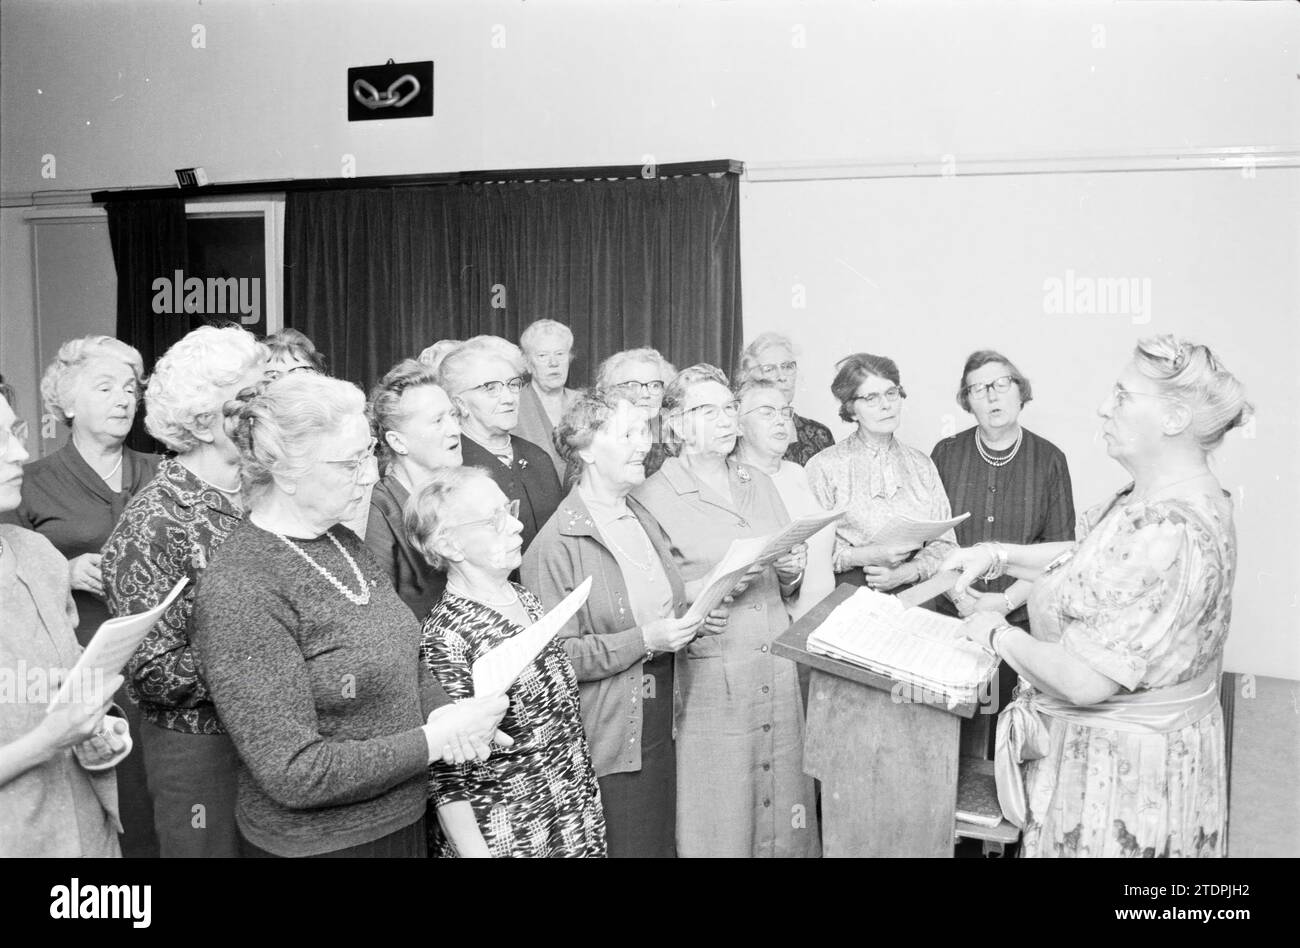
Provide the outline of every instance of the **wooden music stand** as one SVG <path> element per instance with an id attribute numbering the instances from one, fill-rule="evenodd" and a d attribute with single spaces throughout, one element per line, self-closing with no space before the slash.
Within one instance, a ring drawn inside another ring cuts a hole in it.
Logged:
<path id="1" fill-rule="evenodd" d="M 804 747 L 804 770 L 822 784 L 823 854 L 828 857 L 952 857 L 955 831 L 961 722 L 977 715 L 981 704 L 972 701 L 949 708 L 946 697 L 807 649 L 807 638 L 836 608 L 859 589 L 844 583 L 774 640 L 773 653 L 811 668 Z M 977 693 L 986 696 L 995 670 Z M 906 592 L 898 597 L 913 605 Z"/>

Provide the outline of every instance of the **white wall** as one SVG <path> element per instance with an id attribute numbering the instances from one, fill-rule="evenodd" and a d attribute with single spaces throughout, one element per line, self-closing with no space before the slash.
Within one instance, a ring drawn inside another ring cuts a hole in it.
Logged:
<path id="1" fill-rule="evenodd" d="M 8 198 L 38 190 L 171 185 L 175 168 L 202 164 L 215 182 L 340 175 L 350 154 L 357 175 L 483 169 L 736 158 L 751 164 L 900 161 L 926 168 L 955 160 L 955 178 L 746 184 L 742 209 L 743 271 L 747 332 L 791 323 L 791 284 L 804 282 L 809 299 L 797 325 L 806 347 L 808 411 L 829 420 L 826 368 L 838 348 L 878 346 L 901 361 L 912 391 L 904 436 L 927 448 L 956 409 L 948 397 L 965 351 L 990 342 L 1013 351 L 1040 388 L 1025 420 L 1068 450 L 1082 505 L 1119 483 L 1123 473 L 1096 453 L 1090 411 L 1139 332 L 1175 328 L 1208 341 L 1246 378 L 1261 409 L 1256 438 L 1230 441 L 1220 460 L 1226 483 L 1244 488 L 1237 618 L 1228 656 L 1232 667 L 1300 678 L 1295 632 L 1299 576 L 1286 540 L 1300 524 L 1295 497 L 1298 413 L 1294 369 L 1297 249 L 1296 172 L 1261 169 L 1253 180 L 1229 173 L 1162 173 L 976 178 L 961 173 L 979 158 L 1047 158 L 1172 155 L 1213 148 L 1300 148 L 1300 6 L 1290 3 L 968 3 L 649 0 L 497 2 L 102 2 L 5 0 L 0 15 L 0 188 Z M 345 120 L 346 68 L 393 58 L 436 60 L 434 118 L 349 125 Z M 1042 281 L 1071 269 L 1087 275 L 1152 279 L 1152 323 L 1043 316 Z M 32 338 L 27 227 L 8 209 L 0 217 L 0 372 Z M 45 154 L 55 156 L 55 178 L 42 177 Z M 194 48 L 194 26 L 203 26 L 205 49 Z"/>

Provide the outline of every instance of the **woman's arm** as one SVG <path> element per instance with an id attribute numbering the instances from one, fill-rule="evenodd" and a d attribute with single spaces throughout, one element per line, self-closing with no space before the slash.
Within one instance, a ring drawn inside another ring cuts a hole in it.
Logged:
<path id="1" fill-rule="evenodd" d="M 461 858 L 491 858 L 491 853 L 476 820 L 470 803 L 464 799 L 442 804 L 436 808 L 439 825 Z"/>
<path id="2" fill-rule="evenodd" d="M 1118 683 L 1098 672 L 1081 660 L 1071 655 L 1057 642 L 1049 643 L 1038 640 L 1018 628 L 1012 627 L 999 634 L 997 641 L 1000 655 L 1019 673 L 1025 676 L 1038 689 L 1072 704 L 1083 706 L 1099 703 L 1114 695 L 1121 687 Z"/>

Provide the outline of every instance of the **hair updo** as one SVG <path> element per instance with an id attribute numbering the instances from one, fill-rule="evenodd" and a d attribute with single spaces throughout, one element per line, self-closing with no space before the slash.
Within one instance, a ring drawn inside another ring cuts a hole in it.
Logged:
<path id="1" fill-rule="evenodd" d="M 566 463 L 565 486 L 568 487 L 577 482 L 582 473 L 583 463 L 578 452 L 589 448 L 595 436 L 617 413 L 619 405 L 634 406 L 635 401 L 617 390 L 603 391 L 596 389 L 583 390 L 564 413 L 562 419 L 553 431 L 552 439 L 557 452 Z"/>
<path id="2" fill-rule="evenodd" d="M 315 454 L 319 440 L 336 432 L 350 416 L 364 416 L 366 402 L 363 392 L 352 383 L 312 373 L 295 373 L 242 391 L 224 406 L 225 430 L 239 450 L 241 487 L 244 498 L 250 504 L 261 498 L 270 488 L 276 475 L 293 478 L 304 476 L 316 460 Z"/>
<path id="3" fill-rule="evenodd" d="M 1246 399 L 1244 386 L 1220 361 L 1207 346 L 1180 339 L 1171 333 L 1141 338 L 1134 349 L 1134 363 L 1141 374 L 1157 383 L 1161 393 L 1178 398 L 1191 410 L 1191 432 L 1202 449 L 1208 452 L 1221 444 L 1227 431 L 1245 424 L 1253 415 L 1253 405 Z"/>
<path id="4" fill-rule="evenodd" d="M 402 396 L 408 390 L 425 386 L 440 388 L 436 371 L 424 363 L 410 358 L 400 362 L 381 378 L 372 390 L 368 407 L 368 412 L 376 442 L 382 470 L 386 469 L 393 457 L 393 451 L 386 438 L 387 433 L 400 427 L 408 419 L 408 413 L 401 409 Z"/>

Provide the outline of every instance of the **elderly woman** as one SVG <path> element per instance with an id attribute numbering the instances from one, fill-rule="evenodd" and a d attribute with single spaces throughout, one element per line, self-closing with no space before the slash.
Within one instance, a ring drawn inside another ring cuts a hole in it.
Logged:
<path id="1" fill-rule="evenodd" d="M 857 423 L 856 434 L 816 455 L 806 466 L 809 483 L 819 502 L 828 510 L 847 507 L 847 514 L 837 522 L 833 561 L 837 581 L 894 592 L 931 577 L 944 557 L 956 547 L 952 529 L 918 549 L 873 543 L 873 537 L 896 513 L 915 520 L 943 520 L 951 517 L 949 502 L 935 465 L 924 453 L 895 439 L 906 394 L 894 360 L 860 352 L 841 360 L 831 390 L 840 403 L 840 418 Z"/>
<path id="2" fill-rule="evenodd" d="M 177 455 L 160 463 L 156 476 L 132 500 L 104 546 L 102 567 L 108 606 L 115 616 L 142 612 L 160 603 L 182 577 L 191 581 L 140 645 L 127 666 L 128 690 L 142 713 L 140 737 L 161 856 L 234 856 L 239 850 L 234 818 L 234 751 L 218 716 L 192 650 L 194 581 L 242 517 L 238 478 L 238 452 L 222 427 L 223 406 L 241 390 L 263 379 L 266 349 L 243 328 L 203 326 L 188 333 L 159 359 L 145 394 L 147 430 Z"/>
<path id="3" fill-rule="evenodd" d="M 674 656 L 702 630 L 700 621 L 678 617 L 686 608 L 684 588 L 667 537 L 642 506 L 627 494 L 645 480 L 643 463 L 650 446 L 647 411 L 616 395 L 590 393 L 579 396 L 558 427 L 555 441 L 575 472 L 576 484 L 523 559 L 522 578 L 548 609 L 555 606 L 590 575 L 594 584 L 586 603 L 562 633 L 562 641 L 577 674 L 584 725 L 601 791 L 610 857 L 673 857 L 675 853 L 676 770 L 673 737 Z M 715 616 L 705 635 L 722 631 L 726 613 Z"/>
<path id="4" fill-rule="evenodd" d="M 784 601 L 796 593 L 802 580 L 805 552 L 800 548 L 748 576 L 735 591 L 725 632 L 698 636 L 683 649 L 674 687 L 681 697 L 676 725 L 678 778 L 677 845 L 680 856 L 816 856 L 820 848 L 812 780 L 802 770 L 803 710 L 794 662 L 774 658 L 770 643 L 790 624 Z M 666 533 L 689 602 L 699 595 L 704 579 L 734 541 L 775 533 L 790 519 L 769 476 L 730 457 L 736 444 L 738 407 L 720 369 L 698 364 L 678 373 L 663 396 L 667 433 L 681 450 L 632 493 Z"/>
<path id="5" fill-rule="evenodd" d="M 787 405 L 792 405 L 797 386 L 798 368 L 792 341 L 780 333 L 768 332 L 759 335 L 742 351 L 741 376 L 746 380 L 760 379 L 774 382 L 785 397 Z M 788 445 L 784 459 L 802 466 L 818 453 L 834 444 L 834 438 L 828 427 L 794 413 L 792 408 L 793 437 Z"/>
<path id="6" fill-rule="evenodd" d="M 1066 541 L 1073 537 L 1075 517 L 1070 476 L 1066 457 L 1055 445 L 1020 425 L 1022 408 L 1033 398 L 1031 384 L 1009 359 L 994 350 L 980 350 L 968 356 L 957 389 L 957 403 L 976 418 L 977 425 L 937 443 L 931 455 L 954 511 L 970 511 L 972 516 L 956 527 L 956 540 L 964 547 L 993 540 L 1020 545 Z M 966 594 L 954 601 L 945 596 L 935 600 L 937 610 L 950 615 L 967 615 L 976 610 L 987 610 L 1006 616 L 1009 623 L 1029 632 L 1026 604 L 1032 584 L 1005 575 L 989 582 L 978 580 Z M 998 673 L 999 708 L 1010 702 L 1016 674 L 1004 662 Z"/>
<path id="7" fill-rule="evenodd" d="M 444 856 L 481 857 L 605 856 L 606 841 L 600 794 L 583 728 L 574 668 L 558 639 L 553 639 L 505 692 L 510 708 L 501 726 L 515 743 L 484 763 L 453 764 L 436 763 L 431 767 L 430 796 L 439 819 L 430 843 Z M 516 502 L 508 500 L 494 481 L 479 468 L 448 468 L 435 475 L 408 506 L 408 533 L 436 566 L 445 569 L 449 578 L 444 596 L 425 621 L 421 649 L 424 660 L 449 694 L 462 700 L 474 695 L 473 663 L 541 618 L 545 610 L 533 594 L 507 578 L 520 565 L 521 531 Z"/>
<path id="8" fill-rule="evenodd" d="M 369 501 L 369 520 L 365 533 L 365 543 L 402 598 L 421 621 L 441 597 L 446 581 L 445 574 L 432 568 L 422 553 L 408 540 L 402 511 L 410 496 L 418 492 L 439 469 L 459 466 L 462 460 L 460 430 L 455 411 L 431 368 L 414 360 L 404 360 L 387 373 L 373 389 L 368 409 L 385 474 L 373 489 Z"/>
<path id="9" fill-rule="evenodd" d="M 268 353 L 266 369 L 266 379 L 271 380 L 278 379 L 284 375 L 299 372 L 325 373 L 325 359 L 308 336 L 297 330 L 290 327 L 268 336 L 264 341 Z"/>
<path id="10" fill-rule="evenodd" d="M 11 524 L 0 524 L 0 612 L 5 619 L 0 635 L 0 669 L 44 670 L 45 677 L 34 680 L 29 672 L 18 681 L 19 692 L 0 703 L 0 857 L 110 857 L 119 856 L 117 794 L 113 769 L 129 752 L 127 721 L 121 718 L 105 719 L 122 676 L 118 676 L 50 708 L 50 699 L 58 687 L 54 671 L 72 669 L 81 650 L 74 633 L 77 617 L 64 558 L 44 536 Z M 26 425 L 14 418 L 11 390 L 0 380 L 0 512 L 10 512 L 21 503 Z"/>
<path id="11" fill-rule="evenodd" d="M 42 378 L 41 390 L 45 411 L 67 426 L 71 435 L 63 447 L 25 467 L 21 501 L 16 509 L 0 515 L 0 520 L 28 528 L 47 538 L 66 559 L 76 608 L 78 640 L 83 646 L 110 615 L 104 597 L 100 550 L 132 497 L 154 476 L 159 458 L 132 450 L 123 444 L 135 419 L 144 366 L 138 350 L 111 337 L 97 334 L 64 343 Z M 157 856 L 158 848 L 142 758 L 137 752 L 117 767 L 124 833 L 121 841 L 124 854 L 133 857 Z M 139 732 L 140 713 L 124 693 L 118 697 L 133 731 Z"/>
<path id="12" fill-rule="evenodd" d="M 653 348 L 638 348 L 617 353 L 603 361 L 597 372 L 596 385 L 598 390 L 609 393 L 617 393 L 631 400 L 647 411 L 650 421 L 651 447 L 645 458 L 644 467 L 647 478 L 657 472 L 669 454 L 662 431 L 660 413 L 665 385 L 677 374 L 674 367 Z"/>
<path id="13" fill-rule="evenodd" d="M 375 481 L 374 447 L 362 392 L 349 382 L 312 375 L 284 378 L 230 406 L 226 428 L 240 450 L 240 474 L 249 517 L 220 549 L 199 583 L 195 640 L 214 701 L 238 753 L 238 824 L 245 856 L 423 857 L 425 853 L 426 768 L 435 758 L 458 762 L 486 757 L 506 702 L 495 696 L 452 704 L 419 663 L 419 624 L 354 533 L 341 526 L 364 501 L 364 487 Z"/>
<path id="14" fill-rule="evenodd" d="M 983 544 L 951 554 L 943 566 L 964 570 L 959 586 L 1003 573 L 1035 581 L 1029 603 L 1032 634 L 1011 625 L 994 612 L 976 612 L 965 621 L 967 635 L 992 649 L 1021 674 L 1017 698 L 1001 715 L 998 727 L 998 794 L 1005 815 L 1023 829 L 1023 856 L 1222 856 L 1227 814 L 1227 776 L 1218 680 L 1230 618 L 1236 551 L 1231 501 L 1206 463 L 1208 454 L 1251 413 L 1241 384 L 1206 347 L 1166 335 L 1143 339 L 1099 410 L 1107 452 L 1133 476 L 1133 483 L 1080 518 L 1078 543 Z"/>
<path id="15" fill-rule="evenodd" d="M 520 346 L 530 379 L 521 392 L 518 424 L 514 434 L 541 447 L 551 459 L 562 484 L 565 476 L 565 462 L 558 453 L 553 439 L 555 429 L 565 412 L 578 396 L 578 392 L 567 387 L 574 337 L 569 327 L 554 320 L 542 319 L 531 323 L 520 336 Z"/>
<path id="16" fill-rule="evenodd" d="M 787 403 L 785 394 L 776 383 L 761 379 L 743 382 L 736 394 L 739 405 L 739 434 L 735 454 L 737 460 L 761 471 L 771 478 L 788 513 L 794 517 L 822 513 L 822 507 L 810 487 L 805 469 L 795 462 L 785 459 L 790 440 L 793 410 Z M 832 559 L 835 534 L 834 525 L 828 525 L 808 540 L 807 565 L 800 589 L 786 601 L 792 619 L 798 619 L 835 589 Z"/>
<path id="17" fill-rule="evenodd" d="M 509 342 L 496 337 L 475 337 L 446 356 L 439 369 L 438 380 L 460 414 L 462 441 L 461 446 L 464 465 L 485 468 L 508 498 L 519 502 L 524 550 L 557 508 L 562 497 L 559 479 L 548 455 L 539 446 L 512 433 L 518 424 L 520 395 L 525 383 L 520 374 L 523 358 Z"/>

